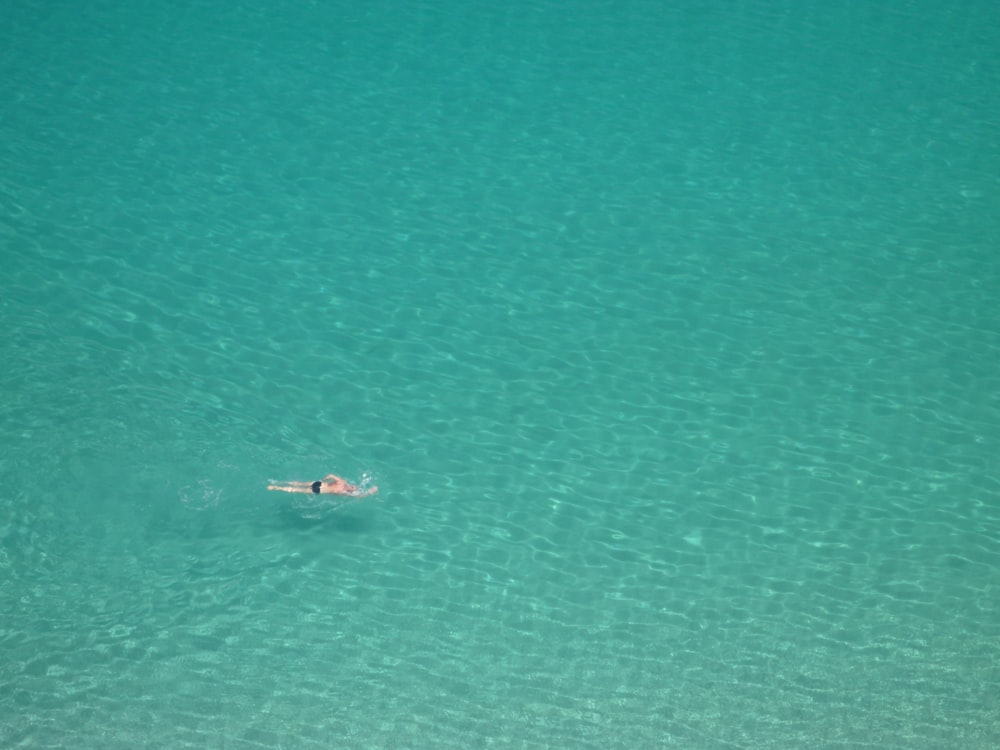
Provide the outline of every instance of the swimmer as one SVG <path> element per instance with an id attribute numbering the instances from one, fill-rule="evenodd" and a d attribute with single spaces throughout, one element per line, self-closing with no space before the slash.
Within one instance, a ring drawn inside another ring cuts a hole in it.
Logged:
<path id="1" fill-rule="evenodd" d="M 363 490 L 357 485 L 349 483 L 344 479 L 333 474 L 329 474 L 322 479 L 313 482 L 299 481 L 291 481 L 268 485 L 267 490 L 306 494 L 330 494 L 360 498 L 366 497 L 375 494 L 378 490 L 377 485 Z"/>

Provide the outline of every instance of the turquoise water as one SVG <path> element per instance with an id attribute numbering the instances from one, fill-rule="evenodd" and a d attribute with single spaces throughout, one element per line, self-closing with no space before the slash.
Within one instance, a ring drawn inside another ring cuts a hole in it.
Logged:
<path id="1" fill-rule="evenodd" d="M 1000 129 L 999 7 L 992 3 L 558 3 L 5 3 L 0 84 L 0 746 L 106 748 L 993 748 L 1000 742 Z M 265 491 L 269 479 L 315 479 L 330 471 L 379 484 L 379 495 L 351 505 Z"/>

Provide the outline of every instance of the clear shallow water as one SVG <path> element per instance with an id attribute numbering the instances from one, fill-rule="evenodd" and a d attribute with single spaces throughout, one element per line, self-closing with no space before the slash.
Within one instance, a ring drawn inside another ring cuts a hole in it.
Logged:
<path id="1" fill-rule="evenodd" d="M 483 7 L 148 5 L 141 9 L 98 3 L 85 13 L 66 5 L 19 6 L 4 33 L 0 154 L 0 378 L 0 612 L 0 745 L 19 747 L 859 747 L 994 747 L 999 733 L 1000 560 L 998 237 L 996 11 L 985 4 L 951 12 L 911 3 L 901 10 L 608 4 Z M 268 479 L 315 478 L 331 470 L 355 478 L 370 470 L 383 491 L 347 508 L 264 491 Z"/>

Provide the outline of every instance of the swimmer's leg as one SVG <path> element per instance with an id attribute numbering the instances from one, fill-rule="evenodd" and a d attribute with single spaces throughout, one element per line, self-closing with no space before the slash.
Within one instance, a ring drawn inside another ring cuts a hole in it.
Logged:
<path id="1" fill-rule="evenodd" d="M 312 493 L 311 487 L 312 483 L 306 482 L 286 482 L 279 484 L 272 484 L 267 487 L 268 490 L 292 493 Z"/>

